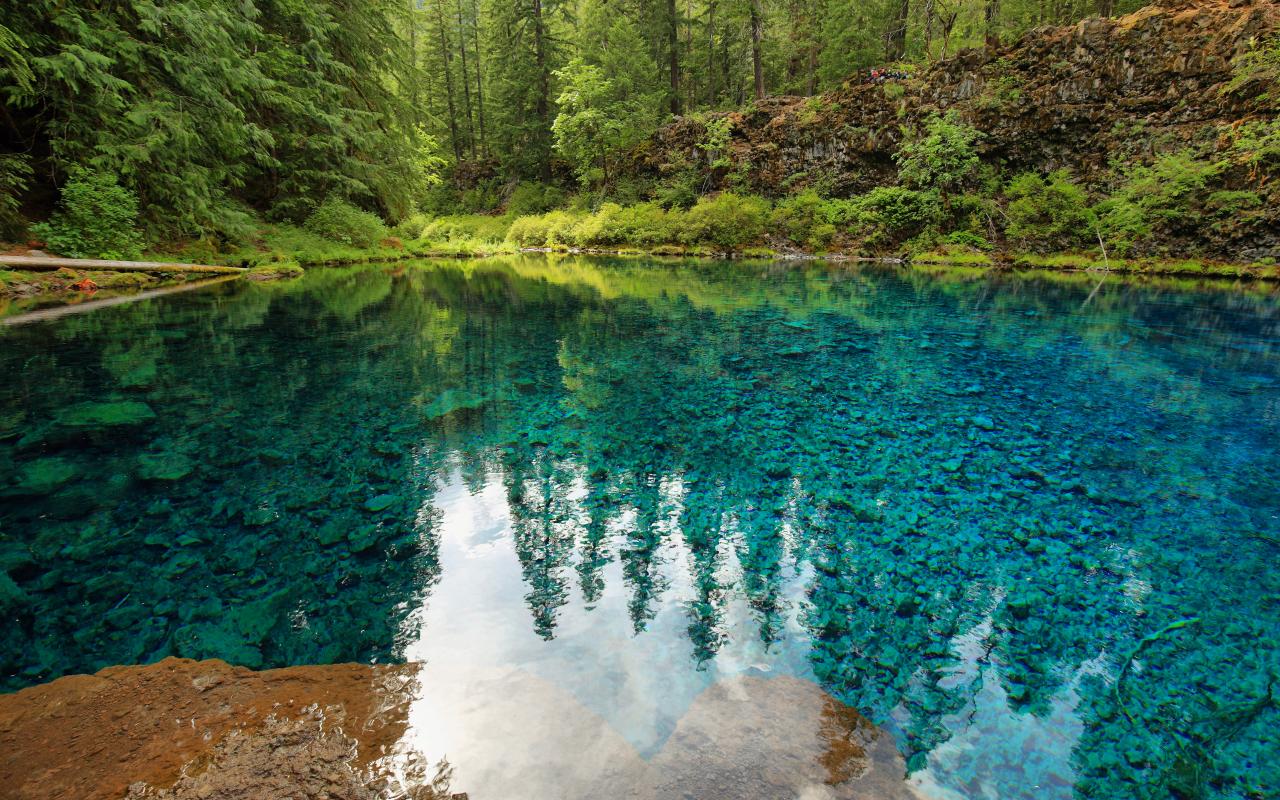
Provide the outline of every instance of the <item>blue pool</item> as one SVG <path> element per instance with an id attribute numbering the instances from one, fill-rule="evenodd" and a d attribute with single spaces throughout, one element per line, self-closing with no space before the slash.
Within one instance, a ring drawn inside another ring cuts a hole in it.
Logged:
<path id="1" fill-rule="evenodd" d="M 1087 274 L 1017 275 L 844 266 L 519 257 L 509 259 L 316 269 L 292 284 L 235 283 L 0 329 L 0 686 L 8 692 L 68 674 L 180 655 L 256 667 L 346 662 L 422 662 L 435 712 L 431 757 L 452 753 L 473 799 L 505 797 L 497 764 L 524 771 L 527 797 L 599 796 L 617 757 L 553 733 L 566 707 L 591 717 L 638 763 L 661 761 L 718 691 L 788 706 L 794 685 L 815 685 L 886 733 L 903 791 L 920 798 L 1262 798 L 1280 794 L 1280 294 L 1268 287 L 1126 282 Z M 527 720 L 510 742 L 545 724 L 551 739 L 522 754 L 475 743 L 501 736 L 500 703 L 525 690 Z M 700 736 L 749 736 L 713 709 L 704 713 Z M 803 797 L 847 797 L 838 775 Z"/>

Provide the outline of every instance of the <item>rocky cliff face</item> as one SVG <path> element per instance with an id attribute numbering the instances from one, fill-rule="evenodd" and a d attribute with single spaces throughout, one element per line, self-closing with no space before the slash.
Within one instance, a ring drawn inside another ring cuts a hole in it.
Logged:
<path id="1" fill-rule="evenodd" d="M 1139 162 L 1191 146 L 1207 150 L 1226 147 L 1224 131 L 1248 121 L 1276 119 L 1279 92 L 1252 85 L 1232 90 L 1233 62 L 1254 44 L 1280 33 L 1280 3 L 1242 0 L 1168 0 L 1121 18 L 1090 18 L 1070 27 L 1037 29 L 1006 46 L 964 51 L 905 81 L 871 84 L 852 79 L 839 90 L 816 98 L 770 98 L 747 113 L 729 113 L 734 125 L 728 156 L 718 167 L 699 144 L 706 139 L 706 122 L 685 117 L 669 125 L 636 153 L 635 170 L 655 178 L 692 165 L 706 174 L 709 186 L 722 187 L 732 182 L 774 197 L 805 186 L 818 186 L 840 197 L 896 181 L 893 155 L 904 135 L 932 114 L 953 110 L 983 133 L 983 159 L 1010 171 L 1068 169 L 1096 187 L 1114 179 L 1111 161 Z M 1275 232 L 1235 245 L 1280 251 Z M 1270 208 L 1280 205 L 1275 188 L 1263 187 Z M 1245 181 L 1244 174 L 1223 175 L 1224 186 Z"/>

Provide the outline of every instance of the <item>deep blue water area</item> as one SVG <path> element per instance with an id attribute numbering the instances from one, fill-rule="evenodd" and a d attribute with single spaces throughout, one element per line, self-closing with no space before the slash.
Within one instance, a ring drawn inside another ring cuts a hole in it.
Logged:
<path id="1" fill-rule="evenodd" d="M 0 688 L 10 691 L 67 674 L 169 657 L 220 658 L 247 666 L 441 659 L 539 670 L 608 720 L 643 753 L 656 751 L 691 698 L 718 675 L 771 672 L 807 677 L 894 734 L 909 774 L 926 776 L 938 797 L 1280 797 L 1280 296 L 1263 287 L 1144 285 L 1083 275 L 1020 276 L 810 265 L 524 258 L 314 270 L 290 285 L 232 284 L 0 330 Z"/>

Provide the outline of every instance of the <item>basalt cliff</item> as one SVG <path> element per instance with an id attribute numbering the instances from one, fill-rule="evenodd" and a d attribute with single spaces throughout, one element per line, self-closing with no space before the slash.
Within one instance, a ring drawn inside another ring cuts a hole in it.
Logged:
<path id="1" fill-rule="evenodd" d="M 1239 260 L 1280 258 L 1280 181 L 1269 180 L 1278 165 L 1276 155 L 1241 159 L 1235 133 L 1245 126 L 1269 126 L 1274 139 L 1280 100 L 1275 64 L 1241 78 L 1240 58 L 1261 47 L 1273 47 L 1280 30 L 1280 3 L 1240 0 L 1168 0 L 1119 18 L 1090 18 L 1068 27 L 1034 29 L 1012 43 L 963 51 L 904 80 L 873 83 L 855 76 L 837 90 L 814 98 L 770 97 L 746 111 L 675 120 L 632 154 L 632 174 L 666 180 L 679 170 L 697 170 L 704 188 L 738 188 L 777 197 L 812 185 L 834 196 L 852 196 L 898 180 L 894 156 L 903 140 L 933 114 L 952 112 L 984 134 L 979 144 L 982 160 L 1009 176 L 1021 171 L 1051 172 L 1065 167 L 1096 194 L 1113 189 L 1128 165 L 1149 163 L 1163 153 L 1188 152 L 1224 163 L 1208 190 L 1247 191 L 1256 195 L 1242 224 L 1202 225 L 1192 218 L 1164 229 L 1164 245 Z M 732 121 L 730 139 L 724 153 L 707 150 L 708 124 L 727 117 Z"/>

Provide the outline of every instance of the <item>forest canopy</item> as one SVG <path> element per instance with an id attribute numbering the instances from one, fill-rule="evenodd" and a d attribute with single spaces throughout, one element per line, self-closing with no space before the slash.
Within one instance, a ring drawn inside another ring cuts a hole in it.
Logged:
<path id="1" fill-rule="evenodd" d="M 126 0 L 73 3 L 35 0 L 0 7 L 0 226 L 16 228 L 19 210 L 31 219 L 49 215 L 68 176 L 85 171 L 101 173 L 135 194 L 148 238 L 241 238 L 255 218 L 301 223 L 329 200 L 346 201 L 393 223 L 418 210 L 444 210 L 450 202 L 482 209 L 523 179 L 568 185 L 608 179 L 612 160 L 673 116 L 742 107 L 766 95 L 810 95 L 835 87 L 861 69 L 929 60 L 1045 24 L 1122 11 L 1113 0 L 1094 2 L 1031 0 L 343 0 Z M 488 196 L 464 198 L 456 187 L 476 186 L 476 175 L 488 176 Z M 442 172 L 454 178 L 454 186 L 433 190 Z"/>

